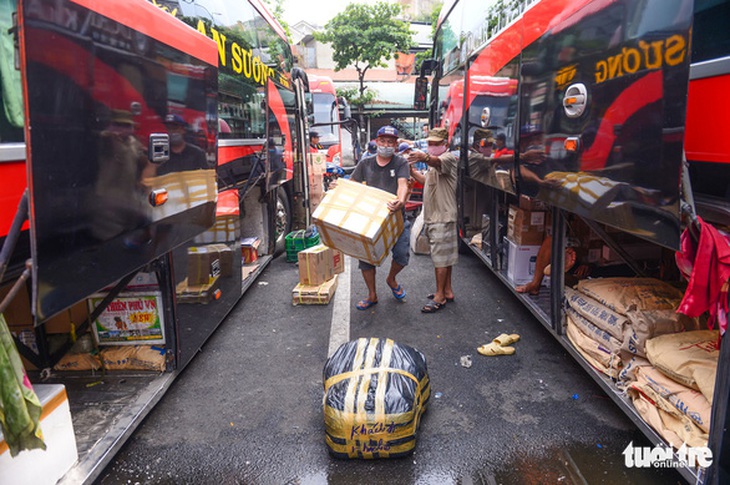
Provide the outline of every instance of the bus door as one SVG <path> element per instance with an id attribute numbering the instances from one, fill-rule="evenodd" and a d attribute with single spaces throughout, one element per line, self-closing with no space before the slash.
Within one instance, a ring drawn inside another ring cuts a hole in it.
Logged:
<path id="1" fill-rule="evenodd" d="M 216 201 L 215 172 L 216 154 L 208 136 L 216 117 L 205 111 L 209 102 L 187 107 L 185 99 L 215 100 L 217 89 L 217 49 L 215 43 L 149 4 L 111 4 L 81 0 L 23 0 L 20 4 L 20 55 L 25 97 L 27 160 L 31 207 L 31 243 L 33 263 L 33 304 L 37 322 L 44 320 L 163 255 L 213 225 Z M 188 73 L 188 88 L 197 90 L 171 99 L 171 77 L 179 81 Z M 203 136 L 190 132 L 199 126 Z"/>
<path id="2" fill-rule="evenodd" d="M 693 2 L 689 0 L 647 0 L 638 2 L 623 0 L 565 2 L 556 0 L 540 2 L 524 13 L 525 37 L 520 81 L 521 106 L 518 139 L 520 192 L 582 216 L 671 248 L 677 248 L 680 232 L 680 182 L 690 55 L 689 44 Z M 541 30 L 545 18 L 554 17 L 559 10 L 562 15 L 547 28 Z"/>

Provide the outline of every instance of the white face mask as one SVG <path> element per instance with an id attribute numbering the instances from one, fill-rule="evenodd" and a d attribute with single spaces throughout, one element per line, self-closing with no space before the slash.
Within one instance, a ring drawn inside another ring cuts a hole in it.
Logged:
<path id="1" fill-rule="evenodd" d="M 447 147 L 444 145 L 439 145 L 433 146 L 429 145 L 427 149 L 428 154 L 432 156 L 439 156 L 447 151 Z"/>
<path id="2" fill-rule="evenodd" d="M 395 147 L 390 147 L 378 146 L 377 151 L 378 155 L 384 158 L 390 158 L 394 155 L 395 149 Z"/>

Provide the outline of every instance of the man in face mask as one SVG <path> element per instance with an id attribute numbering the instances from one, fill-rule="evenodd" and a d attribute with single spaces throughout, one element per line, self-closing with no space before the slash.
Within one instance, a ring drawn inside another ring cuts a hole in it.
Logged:
<path id="1" fill-rule="evenodd" d="M 436 292 L 428 296 L 429 302 L 420 310 L 425 313 L 434 313 L 455 299 L 451 283 L 452 267 L 458 260 L 457 211 L 456 199 L 457 157 L 448 151 L 448 131 L 444 128 L 435 128 L 429 131 L 427 152 L 414 150 L 409 156 L 410 173 L 413 178 L 424 185 L 423 198 L 423 207 L 425 230 L 429 240 L 431 257 L 435 268 Z M 418 162 L 424 162 L 430 167 L 424 175 L 413 166 Z"/>
<path id="2" fill-rule="evenodd" d="M 387 204 L 390 211 L 403 211 L 408 197 L 408 189 L 409 171 L 408 162 L 402 157 L 395 154 L 398 137 L 398 131 L 393 126 L 384 126 L 376 133 L 377 154 L 363 158 L 352 173 L 350 180 L 361 183 L 384 190 L 394 195 L 394 199 Z M 386 281 L 395 299 L 402 302 L 406 295 L 405 289 L 397 283 L 396 277 L 409 262 L 410 222 L 404 217 L 404 229 L 392 250 L 393 257 Z M 368 290 L 368 297 L 358 302 L 356 306 L 357 310 L 367 310 L 378 302 L 375 279 L 376 273 L 376 268 L 365 261 L 360 261 L 359 265 Z"/>
<path id="3" fill-rule="evenodd" d="M 161 175 L 166 173 L 210 168 L 203 150 L 197 146 L 186 142 L 185 137 L 185 133 L 188 125 L 180 115 L 176 114 L 168 114 L 165 118 L 165 123 L 170 139 L 170 159 L 158 167 L 157 174 Z"/>

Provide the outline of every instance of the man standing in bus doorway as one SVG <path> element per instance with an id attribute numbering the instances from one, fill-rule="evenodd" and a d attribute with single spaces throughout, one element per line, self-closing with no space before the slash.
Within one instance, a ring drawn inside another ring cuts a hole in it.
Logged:
<path id="1" fill-rule="evenodd" d="M 413 178 L 424 185 L 423 206 L 425 233 L 429 240 L 431 257 L 435 267 L 436 292 L 428 296 L 429 302 L 420 310 L 424 313 L 434 313 L 444 308 L 447 302 L 454 301 L 454 295 L 452 285 L 452 269 L 458 260 L 457 215 L 456 194 L 457 168 L 457 157 L 448 151 L 448 131 L 444 128 L 435 128 L 429 131 L 427 152 L 415 151 L 409 156 L 410 173 Z M 425 176 L 414 167 L 416 162 L 424 162 L 430 167 Z"/>
<path id="2" fill-rule="evenodd" d="M 393 126 L 383 126 L 376 134 L 377 154 L 363 159 L 356 167 L 349 180 L 364 183 L 369 186 L 381 189 L 393 194 L 396 198 L 387 204 L 391 212 L 404 211 L 409 189 L 408 183 L 409 177 L 409 171 L 408 162 L 402 157 L 395 154 L 399 132 Z M 407 220 L 404 213 L 404 228 L 399 238 L 392 249 L 392 261 L 386 281 L 396 300 L 403 301 L 406 296 L 406 290 L 397 282 L 396 277 L 409 262 L 410 221 Z M 356 306 L 357 310 L 366 310 L 378 303 L 378 298 L 376 288 L 376 267 L 366 262 L 360 260 L 359 265 L 368 290 L 368 297 L 358 302 Z"/>
<path id="3" fill-rule="evenodd" d="M 313 153 L 319 153 L 319 150 L 324 150 L 324 146 L 320 144 L 320 137 L 319 133 L 315 131 L 310 131 L 310 151 Z"/>

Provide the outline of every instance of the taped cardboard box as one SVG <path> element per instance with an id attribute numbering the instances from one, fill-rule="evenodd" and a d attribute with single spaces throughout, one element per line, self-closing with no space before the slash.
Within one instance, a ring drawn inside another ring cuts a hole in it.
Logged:
<path id="1" fill-rule="evenodd" d="M 537 245 L 541 245 L 544 238 L 546 215 L 545 211 L 528 211 L 515 206 L 510 206 L 508 214 L 508 230 L 507 234 L 508 238 L 520 246 Z"/>
<path id="2" fill-rule="evenodd" d="M 329 303 L 334 295 L 337 285 L 337 275 L 318 286 L 311 286 L 303 285 L 299 282 L 292 291 L 292 305 L 305 305 L 320 304 L 325 305 Z"/>
<path id="3" fill-rule="evenodd" d="M 211 277 L 221 276 L 227 277 L 232 275 L 233 258 L 231 248 L 225 244 L 210 244 L 212 245 L 190 247 L 187 251 L 188 261 L 188 283 L 191 285 L 201 285 L 208 284 Z"/>
<path id="4" fill-rule="evenodd" d="M 298 260 L 299 280 L 300 284 L 307 286 L 317 286 L 334 277 L 334 260 L 332 250 L 324 245 L 319 245 L 314 247 L 303 250 L 298 253 Z"/>
<path id="5" fill-rule="evenodd" d="M 404 225 L 402 211 L 391 213 L 386 204 L 394 199 L 394 195 L 385 191 L 344 179 L 339 181 L 336 188 L 327 192 L 321 203 L 312 216 L 313 222 L 317 226 L 323 243 L 330 247 L 337 249 L 350 256 L 377 266 L 384 260 L 402 232 Z"/>

